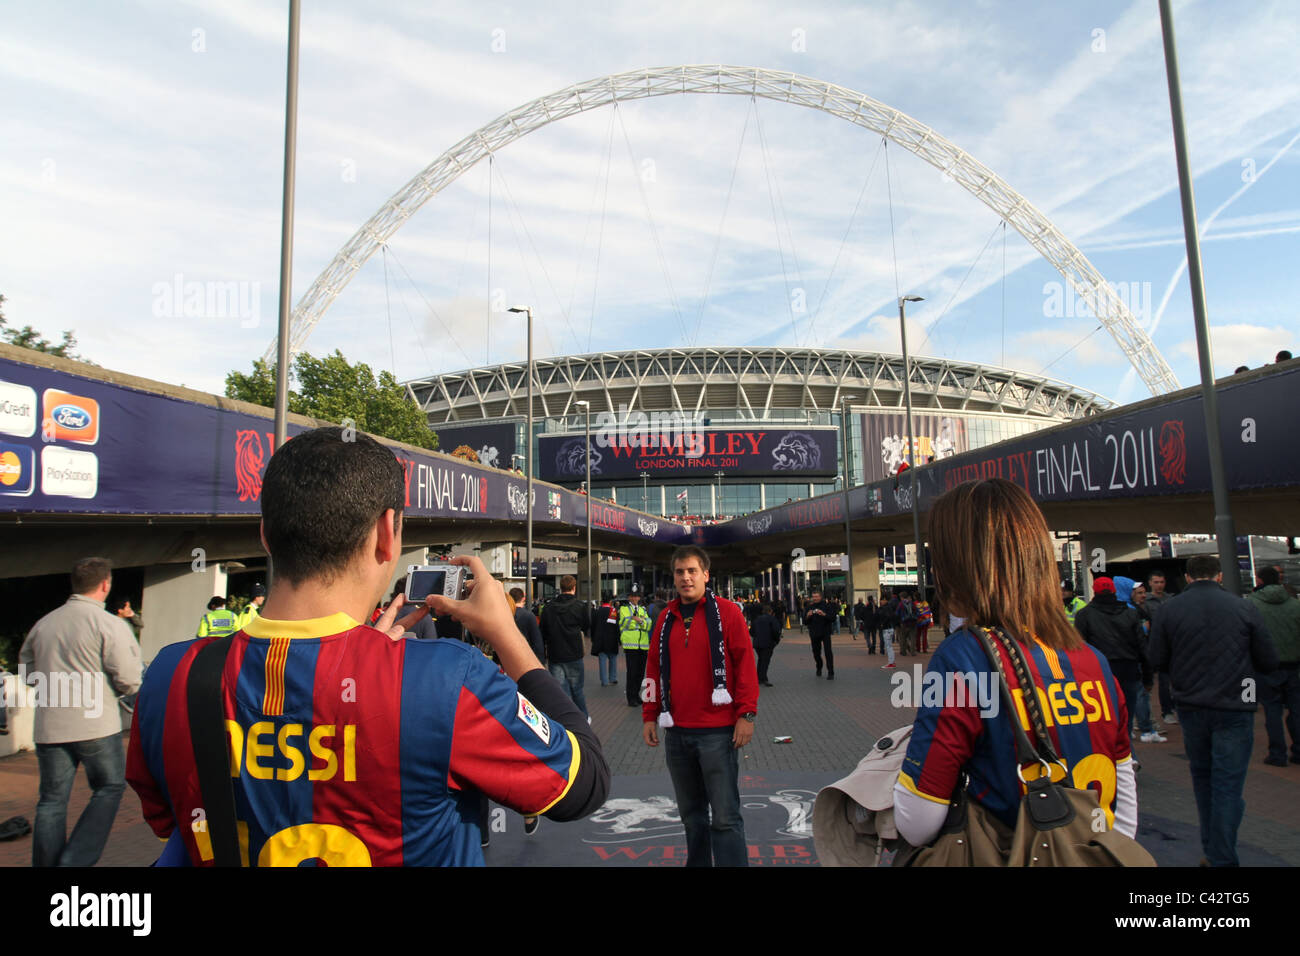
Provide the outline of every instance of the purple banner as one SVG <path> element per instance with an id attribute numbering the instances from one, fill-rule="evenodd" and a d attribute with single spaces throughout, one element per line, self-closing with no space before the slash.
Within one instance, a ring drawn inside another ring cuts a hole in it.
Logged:
<path id="1" fill-rule="evenodd" d="M 0 358 L 0 512 L 86 514 L 201 515 L 259 515 L 262 476 L 273 451 L 273 419 L 257 416 Z M 526 481 L 502 471 L 470 464 L 449 456 L 393 447 L 405 479 L 405 509 L 410 516 L 490 520 L 523 520 L 528 514 Z M 688 539 L 684 527 L 665 520 L 650 520 L 612 504 L 593 502 L 592 524 L 595 528 L 675 545 Z M 534 521 L 586 526 L 586 498 L 570 491 L 535 483 L 532 507 Z M 310 426 L 289 423 L 290 438 Z"/>
<path id="2" fill-rule="evenodd" d="M 595 434 L 591 435 L 591 472 L 593 481 L 638 479 L 643 471 L 656 478 L 677 477 L 713 478 L 721 470 L 729 477 L 797 478 L 836 475 L 837 430 L 824 428 L 781 429 L 761 428 L 688 428 L 669 434 L 630 431 L 611 435 Z M 539 436 L 538 476 L 545 480 L 568 482 L 585 480 L 587 467 L 586 436 L 545 436 Z"/>

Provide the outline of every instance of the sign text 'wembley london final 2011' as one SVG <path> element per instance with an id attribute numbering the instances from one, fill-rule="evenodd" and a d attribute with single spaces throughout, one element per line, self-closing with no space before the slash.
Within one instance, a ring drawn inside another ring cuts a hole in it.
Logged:
<path id="1" fill-rule="evenodd" d="M 630 432 L 606 438 L 592 434 L 590 451 L 592 480 L 638 479 L 643 471 L 657 478 L 671 476 L 712 478 L 720 470 L 728 476 L 811 478 L 836 474 L 836 428 L 771 429 L 767 428 L 691 428 L 668 435 Z M 544 436 L 539 437 L 538 474 L 543 480 L 568 481 L 585 479 L 587 471 L 587 438 L 582 435 Z"/>

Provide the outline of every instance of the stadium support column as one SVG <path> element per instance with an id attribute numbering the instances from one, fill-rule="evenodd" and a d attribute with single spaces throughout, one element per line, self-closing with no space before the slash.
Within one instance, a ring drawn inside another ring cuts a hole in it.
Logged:
<path id="1" fill-rule="evenodd" d="M 1150 556 L 1146 533 L 1085 532 L 1081 534 L 1082 562 L 1086 570 L 1084 599 L 1089 600 L 1092 595 L 1092 582 L 1095 577 L 1113 577 L 1117 572 L 1110 565 L 1115 563 L 1146 559 Z"/>
<path id="2" fill-rule="evenodd" d="M 143 592 L 139 609 L 147 624 L 141 631 L 141 655 L 144 660 L 152 660 L 165 645 L 193 638 L 208 602 L 214 595 L 227 596 L 227 574 L 222 563 L 208 562 L 199 570 L 189 563 L 160 565 L 145 568 Z"/>

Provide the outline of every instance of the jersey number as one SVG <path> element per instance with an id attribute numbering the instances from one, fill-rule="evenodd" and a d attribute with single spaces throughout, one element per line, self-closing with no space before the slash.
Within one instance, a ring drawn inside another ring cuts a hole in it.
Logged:
<path id="1" fill-rule="evenodd" d="M 331 867 L 368 867 L 372 865 L 369 850 L 359 837 L 340 826 L 332 824 L 306 823 L 282 829 L 266 840 L 259 853 L 258 867 L 293 867 L 311 859 L 319 859 Z M 247 822 L 236 821 L 242 866 L 249 867 L 249 842 Z M 206 829 L 202 831 L 195 829 L 194 833 L 201 860 L 206 861 L 213 859 L 210 836 Z"/>

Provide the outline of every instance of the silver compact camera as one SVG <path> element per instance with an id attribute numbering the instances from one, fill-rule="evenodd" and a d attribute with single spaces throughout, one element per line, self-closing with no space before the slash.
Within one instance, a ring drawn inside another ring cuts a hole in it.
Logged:
<path id="1" fill-rule="evenodd" d="M 467 569 L 463 566 L 448 564 L 408 565 L 405 595 L 406 604 L 424 605 L 426 597 L 430 595 L 440 595 L 453 599 L 461 599 L 464 595 L 467 578 Z"/>

